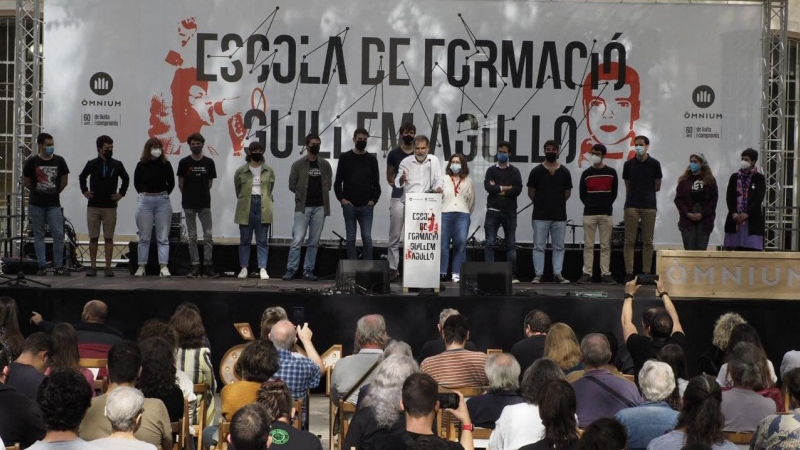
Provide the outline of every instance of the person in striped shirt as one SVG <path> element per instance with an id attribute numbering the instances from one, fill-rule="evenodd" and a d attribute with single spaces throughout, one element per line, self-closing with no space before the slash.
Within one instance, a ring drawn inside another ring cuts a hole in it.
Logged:
<path id="1" fill-rule="evenodd" d="M 449 316 L 442 327 L 442 333 L 446 347 L 445 351 L 438 355 L 427 358 L 422 362 L 421 371 L 431 376 L 441 386 L 449 388 L 476 387 L 482 387 L 488 385 L 488 380 L 484 369 L 488 357 L 487 353 L 465 350 L 465 345 L 469 338 L 469 323 L 467 317 L 460 314 Z"/>

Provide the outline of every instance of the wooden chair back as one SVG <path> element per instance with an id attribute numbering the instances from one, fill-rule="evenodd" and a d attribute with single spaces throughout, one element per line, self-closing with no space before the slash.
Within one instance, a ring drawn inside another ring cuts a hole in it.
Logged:
<path id="1" fill-rule="evenodd" d="M 189 420 L 190 422 L 189 414 L 188 399 L 184 398 L 183 416 L 180 421 L 171 423 L 173 437 L 177 437 L 174 441 L 173 450 L 189 450 L 187 439 L 189 436 Z"/>
<path id="2" fill-rule="evenodd" d="M 96 374 L 93 388 L 97 391 L 102 393 L 106 393 L 108 386 L 108 377 L 106 376 L 101 377 L 101 370 L 105 369 L 107 365 L 107 358 L 80 358 L 79 363 L 80 367 L 88 369 L 98 369 Z"/>
<path id="3" fill-rule="evenodd" d="M 501 349 L 487 349 L 486 352 L 488 356 L 490 356 L 503 353 L 503 350 Z"/>
<path id="4" fill-rule="evenodd" d="M 460 429 L 460 423 L 449 413 L 440 408 L 437 414 L 437 426 L 441 437 L 448 440 L 455 441 L 459 441 Z M 439 385 L 439 393 L 451 393 L 457 391 L 463 395 L 465 401 L 470 398 L 484 394 L 484 388 L 467 387 L 463 388 L 446 388 Z"/>
<path id="5" fill-rule="evenodd" d="M 225 421 L 224 419 L 219 419 L 218 437 L 218 443 L 216 447 L 217 450 L 227 450 L 228 446 L 228 436 L 230 433 L 230 422 Z"/>
<path id="6" fill-rule="evenodd" d="M 356 411 L 356 406 L 351 403 L 341 400 L 339 404 L 339 413 L 341 422 L 340 431 L 338 438 L 338 446 L 339 450 L 342 450 L 342 444 L 344 439 L 347 434 L 352 416 Z"/>
<path id="7" fill-rule="evenodd" d="M 623 374 L 623 376 L 625 379 L 634 383 L 636 382 L 635 379 L 635 375 L 631 374 Z"/>
<path id="8" fill-rule="evenodd" d="M 297 429 L 302 429 L 303 423 L 303 409 L 304 399 L 299 399 L 297 400 L 293 400 L 293 405 L 292 405 L 295 410 L 295 415 L 292 421 L 292 426 Z"/>
<path id="9" fill-rule="evenodd" d="M 749 445 L 753 437 L 753 433 L 735 432 L 723 432 L 724 438 L 737 445 Z"/>
<path id="10" fill-rule="evenodd" d="M 12 446 L 6 446 L 5 449 L 8 450 L 21 450 L 21 446 L 20 443 L 17 443 Z"/>
<path id="11" fill-rule="evenodd" d="M 484 428 L 476 427 L 473 431 L 473 439 L 487 440 L 490 439 L 491 434 L 493 430 L 488 428 Z"/>
<path id="12" fill-rule="evenodd" d="M 196 424 L 192 424 L 191 427 L 197 432 L 193 434 L 197 437 L 197 444 L 196 448 L 201 449 L 203 448 L 202 443 L 202 431 L 207 425 L 205 419 L 209 404 L 208 395 L 214 395 L 210 393 L 206 384 L 202 383 L 200 384 L 194 384 L 193 389 L 193 393 L 197 396 L 197 400 L 195 414 L 195 418 Z"/>

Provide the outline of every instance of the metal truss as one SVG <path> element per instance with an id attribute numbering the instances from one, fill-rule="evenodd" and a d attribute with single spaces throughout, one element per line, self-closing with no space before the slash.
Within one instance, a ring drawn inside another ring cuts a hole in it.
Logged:
<path id="1" fill-rule="evenodd" d="M 35 139 L 41 129 L 41 120 L 40 107 L 42 98 L 41 77 L 41 70 L 43 55 L 41 43 L 43 21 L 41 11 L 41 4 L 39 0 L 17 0 L 14 55 L 14 109 L 13 142 L 15 151 L 14 172 L 15 187 L 12 201 L 14 221 L 13 231 L 19 236 L 25 227 L 20 218 L 25 205 L 25 191 L 22 179 L 22 171 L 26 158 L 36 150 Z"/>
<path id="2" fill-rule="evenodd" d="M 792 240 L 788 231 L 793 221 L 792 199 L 786 196 L 787 189 L 794 186 L 792 168 L 795 157 L 794 150 L 786 147 L 786 134 L 789 129 L 786 123 L 786 110 L 788 67 L 787 30 L 788 8 L 788 0 L 764 0 L 763 7 L 762 42 L 762 97 L 761 164 L 766 178 L 765 217 L 765 249 L 774 250 L 783 250 L 792 246 Z"/>

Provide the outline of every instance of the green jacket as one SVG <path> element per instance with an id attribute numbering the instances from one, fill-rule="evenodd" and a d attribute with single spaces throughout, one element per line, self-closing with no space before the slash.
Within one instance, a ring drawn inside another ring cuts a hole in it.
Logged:
<path id="1" fill-rule="evenodd" d="M 293 163 L 290 173 L 289 182 L 289 190 L 295 193 L 295 212 L 304 212 L 306 201 L 308 182 L 308 178 L 309 160 L 304 156 Z M 333 173 L 329 162 L 319 156 L 317 160 L 321 173 L 322 182 L 324 211 L 325 216 L 330 216 L 330 211 L 329 195 L 332 185 Z"/>
<path id="2" fill-rule="evenodd" d="M 251 194 L 253 182 L 253 178 L 248 162 L 236 170 L 234 177 L 235 192 L 237 197 L 237 202 L 235 214 L 235 223 L 241 225 L 247 225 L 249 222 L 249 217 L 251 205 Z M 275 173 L 273 169 L 264 162 L 261 168 L 261 193 L 262 223 L 272 223 L 273 219 L 273 189 L 275 182 Z"/>

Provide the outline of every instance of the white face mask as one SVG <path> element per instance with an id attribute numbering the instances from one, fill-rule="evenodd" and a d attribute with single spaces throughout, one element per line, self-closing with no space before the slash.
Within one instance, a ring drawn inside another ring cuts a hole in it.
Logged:
<path id="1" fill-rule="evenodd" d="M 635 146 L 635 150 L 637 154 L 637 155 L 641 156 L 645 154 L 646 150 L 645 146 L 640 145 L 636 145 L 638 146 Z"/>
<path id="2" fill-rule="evenodd" d="M 750 169 L 752 165 L 749 162 L 742 160 L 740 164 L 740 166 L 742 170 L 746 170 Z"/>
<path id="3" fill-rule="evenodd" d="M 162 154 L 162 150 L 159 148 L 155 148 L 151 149 L 150 153 L 153 158 L 159 158 Z"/>
<path id="4" fill-rule="evenodd" d="M 602 162 L 602 158 L 601 156 L 592 154 L 589 158 L 590 162 L 594 165 L 599 164 Z"/>

